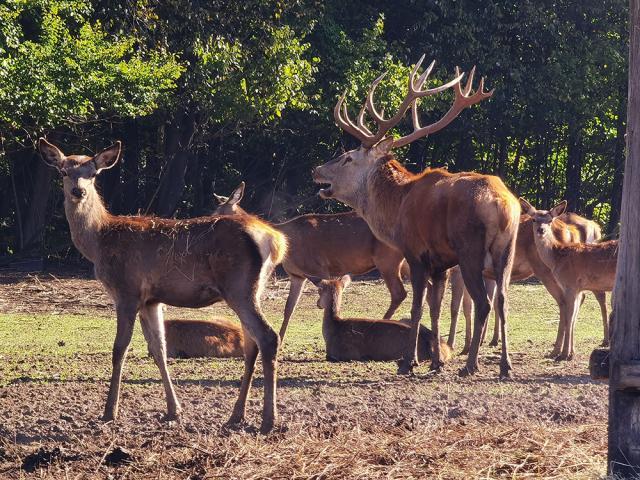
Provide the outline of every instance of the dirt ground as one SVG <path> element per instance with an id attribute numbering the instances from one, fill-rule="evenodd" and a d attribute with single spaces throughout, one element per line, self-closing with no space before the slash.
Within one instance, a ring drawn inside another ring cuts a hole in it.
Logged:
<path id="1" fill-rule="evenodd" d="M 183 408 L 182 422 L 162 422 L 165 405 L 158 372 L 141 350 L 131 352 L 125 370 L 119 418 L 114 424 L 100 421 L 111 363 L 108 344 L 100 351 L 53 356 L 46 352 L 25 356 L 1 351 L 0 388 L 0 478 L 179 478 L 183 479 L 248 478 L 600 478 L 606 470 L 606 385 L 589 380 L 586 364 L 589 352 L 585 348 L 579 361 L 560 363 L 544 358 L 548 340 L 523 340 L 512 356 L 516 377 L 505 383 L 497 379 L 499 351 L 484 346 L 480 374 L 461 380 L 456 373 L 465 358 L 458 355 L 442 374 L 432 375 L 423 365 L 413 377 L 396 377 L 394 365 L 375 363 L 327 364 L 314 329 L 314 343 L 298 343 L 305 331 L 295 332 L 281 355 L 278 386 L 281 429 L 267 436 L 256 434 L 262 402 L 261 368 L 257 368 L 247 427 L 231 432 L 223 428 L 237 394 L 242 367 L 240 360 L 172 360 L 170 367 Z M 1 272 L 0 277 L 0 315 L 80 314 L 110 317 L 114 311 L 99 284 L 83 275 L 40 274 L 36 276 Z M 271 283 L 264 304 L 266 312 L 278 310 L 287 294 L 287 281 Z M 378 283 L 356 282 L 353 297 L 366 302 L 370 291 L 387 292 Z M 313 309 L 314 295 L 305 294 L 299 310 Z M 58 373 L 73 366 L 73 374 Z M 170 314 L 179 318 L 184 313 L 178 310 Z M 41 376 L 31 373 L 37 364 Z"/>

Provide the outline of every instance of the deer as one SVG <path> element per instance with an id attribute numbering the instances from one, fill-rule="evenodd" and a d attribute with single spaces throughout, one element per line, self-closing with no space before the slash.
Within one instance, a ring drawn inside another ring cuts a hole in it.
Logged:
<path id="1" fill-rule="evenodd" d="M 271 430 L 277 420 L 276 397 L 277 360 L 279 337 L 261 313 L 261 295 L 268 277 L 286 253 L 286 238 L 259 218 L 250 216 L 236 217 L 212 216 L 181 220 L 141 216 L 117 216 L 109 213 L 96 187 L 96 176 L 117 164 L 122 149 L 120 141 L 92 156 L 66 154 L 43 138 L 37 143 L 43 160 L 58 170 L 63 178 L 64 206 L 73 243 L 83 256 L 93 263 L 95 275 L 115 303 L 117 325 L 112 354 L 112 371 L 103 420 L 112 421 L 117 418 L 123 364 L 131 341 L 135 319 L 139 313 L 143 333 L 161 376 L 167 402 L 166 420 L 180 420 L 181 410 L 166 363 L 166 350 L 162 308 L 164 304 L 182 307 L 200 308 L 224 300 L 239 317 L 244 335 L 244 369 L 239 395 L 227 425 L 232 426 L 243 422 L 257 354 L 261 354 L 264 373 L 264 400 L 261 429 L 265 433 Z"/>
<path id="2" fill-rule="evenodd" d="M 408 268 L 401 252 L 377 239 L 373 234 L 364 219 L 352 212 L 332 214 L 306 214 L 272 226 L 287 237 L 289 246 L 282 265 L 290 280 L 290 289 L 285 307 L 284 318 L 279 334 L 282 342 L 286 333 L 290 319 L 298 303 L 308 276 L 326 279 L 348 274 L 365 274 L 377 268 L 391 295 L 391 302 L 383 318 L 390 320 L 407 295 L 401 278 Z M 243 215 L 248 214 L 240 205 L 245 189 L 245 183 L 241 182 L 228 197 L 214 194 L 218 206 L 213 213 L 225 215 Z"/>
<path id="3" fill-rule="evenodd" d="M 185 319 L 164 321 L 164 327 L 167 357 L 178 358 L 210 357 L 227 358 L 240 358 L 244 356 L 243 337 L 242 328 L 229 320 L 222 318 L 216 318 L 209 320 L 197 320 Z"/>
<path id="4" fill-rule="evenodd" d="M 527 215 L 523 215 L 521 219 L 516 247 L 516 258 L 512 272 L 512 280 L 524 280 L 532 276 L 538 276 L 549 292 L 561 292 L 555 280 L 537 252 L 531 232 L 531 218 Z M 552 220 L 552 231 L 557 241 L 565 242 L 595 243 L 601 239 L 601 228 L 597 223 L 574 213 L 566 212 Z M 457 322 L 461 303 L 466 321 L 464 348 L 461 353 L 466 354 L 469 350 L 471 335 L 471 325 L 472 307 L 470 298 L 466 290 L 459 270 L 456 266 L 450 273 L 450 281 L 452 294 L 451 305 L 451 323 L 447 345 L 454 349 Z M 607 346 L 609 337 L 609 324 L 605 292 L 593 291 L 594 295 L 600 306 L 603 325 L 603 346 Z M 564 322 L 560 321 L 558 328 L 558 332 L 553 351 L 549 354 L 554 358 L 559 356 L 565 331 Z M 493 338 L 489 343 L 490 346 L 497 346 L 500 340 L 499 320 L 496 314 Z M 489 297 L 493 303 L 495 287 L 495 282 L 490 278 L 485 277 Z M 564 308 L 564 301 L 553 294 L 562 312 Z"/>
<path id="5" fill-rule="evenodd" d="M 564 332 L 560 357 L 570 361 L 575 355 L 574 330 L 578 312 L 583 299 L 583 292 L 588 290 L 602 292 L 612 292 L 615 284 L 618 245 L 618 240 L 612 240 L 598 243 L 560 242 L 555 237 L 552 226 L 554 220 L 566 211 L 567 201 L 562 201 L 550 210 L 536 210 L 526 199 L 520 198 L 522 208 L 531 218 L 531 230 L 539 257 L 551 272 L 564 295 L 564 300 L 567 308 L 564 319 Z"/>
<path id="6" fill-rule="evenodd" d="M 501 319 L 502 349 L 500 364 L 500 378 L 509 378 L 512 374 L 506 329 L 507 289 L 510 279 L 520 212 L 518 201 L 499 177 L 470 172 L 451 173 L 441 168 L 429 168 L 417 174 L 412 173 L 396 160 L 392 151 L 446 127 L 465 109 L 490 97 L 494 91 L 485 92 L 482 78 L 477 90 L 473 91 L 474 68 L 470 73 L 465 85 L 461 86 L 463 76 L 457 67 L 455 77 L 450 81 L 435 88 L 423 88 L 434 66 L 434 61 L 418 76 L 418 71 L 424 59 L 424 54 L 410 72 L 407 93 L 394 115 L 387 119 L 375 106 L 374 97 L 376 88 L 386 74 L 381 75 L 372 83 L 362 107 L 354 122 L 350 117 L 346 103 L 346 90 L 339 98 L 334 108 L 334 118 L 337 125 L 360 142 L 360 147 L 343 153 L 311 171 L 314 182 L 325 186 L 320 188 L 319 195 L 325 199 L 336 199 L 350 206 L 365 219 L 374 235 L 383 242 L 401 251 L 409 265 L 413 295 L 411 314 L 411 333 L 397 373 L 410 374 L 417 363 L 416 353 L 419 327 L 426 293 L 430 312 L 434 354 L 430 368 L 437 371 L 443 366 L 440 360 L 439 319 L 448 269 L 458 264 L 475 306 L 475 328 L 470 352 L 465 367 L 458 372 L 463 376 L 473 374 L 478 370 L 478 356 L 481 336 L 490 308 L 482 271 L 489 266 L 495 272 L 497 284 L 497 311 Z M 450 89 L 454 89 L 454 100 L 446 114 L 434 123 L 420 126 L 418 103 L 421 99 Z M 398 139 L 386 134 L 402 120 L 410 108 L 414 130 Z M 365 118 L 366 112 L 373 119 L 375 134 Z M 426 289 L 428 279 L 432 288 Z"/>
<path id="7" fill-rule="evenodd" d="M 407 337 L 411 331 L 411 326 L 405 322 L 383 319 L 341 318 L 340 313 L 343 291 L 351 282 L 351 278 L 348 274 L 338 279 L 326 280 L 312 277 L 308 278 L 318 289 L 319 298 L 316 305 L 324 311 L 323 317 L 322 332 L 326 347 L 327 360 L 336 362 L 351 361 L 396 361 L 402 359 Z M 421 362 L 432 357 L 432 332 L 422 324 L 419 331 L 418 348 L 418 360 Z M 451 350 L 445 342 L 441 339 L 440 352 L 440 361 L 444 363 L 451 358 Z"/>

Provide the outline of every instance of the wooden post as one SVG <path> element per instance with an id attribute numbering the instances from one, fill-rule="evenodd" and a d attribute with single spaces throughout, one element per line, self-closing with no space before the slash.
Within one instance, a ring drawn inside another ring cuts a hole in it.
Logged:
<path id="1" fill-rule="evenodd" d="M 640 362 L 640 0 L 630 0 L 630 41 L 627 134 L 628 153 L 625 166 L 621 221 L 621 235 L 614 300 L 614 318 L 610 357 L 608 463 L 608 473 L 621 478 L 636 478 L 640 473 Z"/>

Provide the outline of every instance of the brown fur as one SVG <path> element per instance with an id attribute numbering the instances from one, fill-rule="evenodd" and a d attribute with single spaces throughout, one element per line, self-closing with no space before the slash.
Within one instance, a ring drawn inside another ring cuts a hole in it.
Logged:
<path id="1" fill-rule="evenodd" d="M 270 431 L 276 419 L 276 389 L 278 337 L 260 312 L 260 294 L 268 275 L 286 252 L 286 238 L 266 223 L 254 217 L 215 216 L 184 220 L 114 216 L 108 213 L 95 187 L 95 177 L 99 172 L 116 164 L 121 151 L 120 142 L 93 157 L 68 156 L 42 138 L 39 145 L 43 159 L 62 173 L 65 196 L 65 210 L 74 244 L 94 265 L 95 273 L 115 302 L 117 315 L 117 331 L 113 349 L 113 370 L 104 416 L 107 421 L 117 417 L 122 369 L 131 338 L 136 315 L 140 314 L 143 332 L 161 374 L 167 400 L 168 418 L 177 418 L 181 410 L 167 369 L 162 304 L 186 307 L 201 307 L 225 300 L 239 317 L 245 333 L 245 370 L 239 395 L 230 422 L 242 422 L 258 350 L 262 356 L 265 380 L 262 431 Z"/>
<path id="2" fill-rule="evenodd" d="M 226 319 L 219 318 L 208 320 L 164 320 L 167 357 L 180 358 L 209 357 L 243 357 L 243 334 L 240 326 Z"/>
<path id="3" fill-rule="evenodd" d="M 348 273 L 353 275 L 366 274 L 377 267 L 391 294 L 391 303 L 384 316 L 385 319 L 391 318 L 407 295 L 400 275 L 408 268 L 401 252 L 378 240 L 372 233 L 365 220 L 353 212 L 333 214 L 311 214 L 303 215 L 273 226 L 287 237 L 289 248 L 282 264 L 290 279 L 290 289 L 285 308 L 284 320 L 279 334 L 283 340 L 290 319 L 298 302 L 307 277 L 314 277 L 326 279 L 340 276 Z M 241 183 L 228 198 L 216 194 L 219 205 L 214 213 L 221 214 L 247 214 L 239 205 L 244 191 L 244 183 Z"/>
<path id="4" fill-rule="evenodd" d="M 346 153 L 315 169 L 314 180 L 318 183 L 329 183 L 330 187 L 321 189 L 320 194 L 325 197 L 335 197 L 351 205 L 368 223 L 375 236 L 403 253 L 411 269 L 414 300 L 412 311 L 412 335 L 400 372 L 408 372 L 414 360 L 419 325 L 422 312 L 422 301 L 427 278 L 431 278 L 432 289 L 427 291 L 434 335 L 439 336 L 439 317 L 447 269 L 459 263 L 475 303 L 481 307 L 476 309 L 477 339 L 474 333 L 473 345 L 463 375 L 477 372 L 480 334 L 490 309 L 482 273 L 487 262 L 497 272 L 499 287 L 498 299 L 500 306 L 499 310 L 506 332 L 506 289 L 511 273 L 520 210 L 517 200 L 497 177 L 467 172 L 452 174 L 442 169 L 428 169 L 418 174 L 410 173 L 388 153 L 394 139 L 387 139 L 370 149 L 362 147 Z M 511 367 L 506 337 L 500 366 L 501 377 L 510 376 Z M 431 364 L 436 370 L 440 366 L 437 361 Z"/>
<path id="5" fill-rule="evenodd" d="M 542 262 L 548 269 L 562 292 L 562 298 L 566 306 L 566 313 L 561 308 L 561 321 L 564 330 L 562 338 L 558 336 L 557 342 L 562 341 L 558 359 L 572 359 L 575 354 L 574 329 L 580 305 L 583 299 L 582 291 L 589 290 L 599 292 L 613 291 L 616 273 L 618 241 L 611 241 L 591 244 L 577 243 L 562 243 L 557 240 L 553 225 L 566 208 L 566 202 L 562 202 L 549 211 L 535 209 L 526 200 L 521 199 L 522 209 L 531 216 L 531 232 L 534 238 L 534 245 Z M 605 338 L 609 332 L 605 327 Z"/>
<path id="6" fill-rule="evenodd" d="M 400 360 L 403 356 L 406 343 L 411 331 L 410 325 L 404 321 L 398 322 L 384 319 L 340 318 L 340 312 L 342 292 L 348 283 L 347 276 L 340 280 L 324 280 L 316 282 L 319 292 L 318 307 L 324 309 L 323 324 L 322 330 L 327 352 L 327 359 L 331 361 L 389 361 Z M 418 350 L 418 358 L 420 362 L 431 359 L 433 352 L 431 345 L 433 336 L 428 328 L 421 326 L 419 331 Z M 446 363 L 451 357 L 451 350 L 445 342 L 441 339 L 440 360 Z"/>
<path id="7" fill-rule="evenodd" d="M 523 214 L 520 218 L 516 247 L 516 252 L 511 277 L 514 281 L 527 279 L 532 276 L 537 276 L 558 302 L 562 319 L 564 314 L 566 302 L 561 299 L 562 291 L 551 272 L 539 256 L 535 243 L 533 228 L 533 219 L 527 214 Z M 553 233 L 557 241 L 562 243 L 595 242 L 599 240 L 601 235 L 601 230 L 598 224 L 575 213 L 565 213 L 553 219 L 551 225 Z M 448 344 L 453 348 L 455 341 L 456 326 L 461 302 L 463 302 L 466 327 L 465 343 L 462 351 L 463 355 L 469 351 L 471 336 L 471 324 L 472 308 L 470 299 L 464 289 L 464 282 L 457 266 L 451 273 L 452 298 L 451 302 L 451 324 Z M 594 294 L 600 306 L 604 333 L 604 344 L 608 343 L 609 324 L 605 293 L 596 291 Z M 559 355 L 565 331 L 565 322 L 559 321 L 558 332 L 552 356 Z M 495 285 L 493 271 L 484 271 L 487 276 L 486 281 L 493 303 Z M 499 320 L 496 314 L 494 332 L 490 345 L 497 345 L 500 339 Z"/>

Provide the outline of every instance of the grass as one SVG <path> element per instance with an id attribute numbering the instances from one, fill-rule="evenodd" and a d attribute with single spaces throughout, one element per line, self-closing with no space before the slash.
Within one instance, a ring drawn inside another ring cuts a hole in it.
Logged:
<path id="1" fill-rule="evenodd" d="M 115 332 L 115 317 L 102 311 L 84 313 L 56 307 L 51 313 L 0 313 L 0 477 L 21 478 L 20 461 L 36 450 L 64 446 L 63 456 L 38 470 L 43 477 L 120 478 L 598 478 L 604 473 L 606 441 L 606 388 L 587 379 L 586 359 L 603 338 L 599 309 L 592 295 L 588 295 L 581 310 L 576 331 L 577 361 L 557 363 L 545 357 L 555 339 L 558 317 L 557 305 L 540 284 L 521 284 L 510 286 L 509 334 L 516 381 L 498 382 L 499 349 L 482 346 L 481 373 L 470 379 L 459 379 L 455 373 L 465 359 L 458 355 L 444 373 L 433 377 L 423 365 L 412 378 L 397 377 L 394 363 L 326 363 L 316 291 L 309 284 L 292 320 L 280 358 L 279 403 L 282 420 L 289 431 L 264 437 L 245 432 L 222 436 L 219 428 L 231 411 L 243 365 L 236 359 L 170 360 L 170 368 L 186 413 L 178 429 L 158 422 L 165 406 L 158 370 L 147 355 L 146 346 L 138 324 L 125 369 L 120 423 L 102 426 L 95 421 L 102 409 L 111 368 L 111 346 Z M 343 316 L 381 317 L 388 305 L 389 294 L 381 281 L 355 281 L 344 294 Z M 289 284 L 280 280 L 269 287 L 262 305 L 267 319 L 278 330 Z M 199 310 L 167 308 L 166 318 L 235 317 L 223 304 Z M 101 466 L 100 460 L 114 444 L 128 447 L 136 461 L 125 468 Z M 250 422 L 257 423 L 262 400 L 259 366 L 255 391 L 250 403 Z M 441 332 L 446 335 L 450 326 L 448 294 L 442 311 Z M 394 318 L 409 317 L 409 297 Z M 460 319 L 456 354 L 463 343 L 464 319 Z M 422 322 L 429 325 L 428 312 Z"/>

